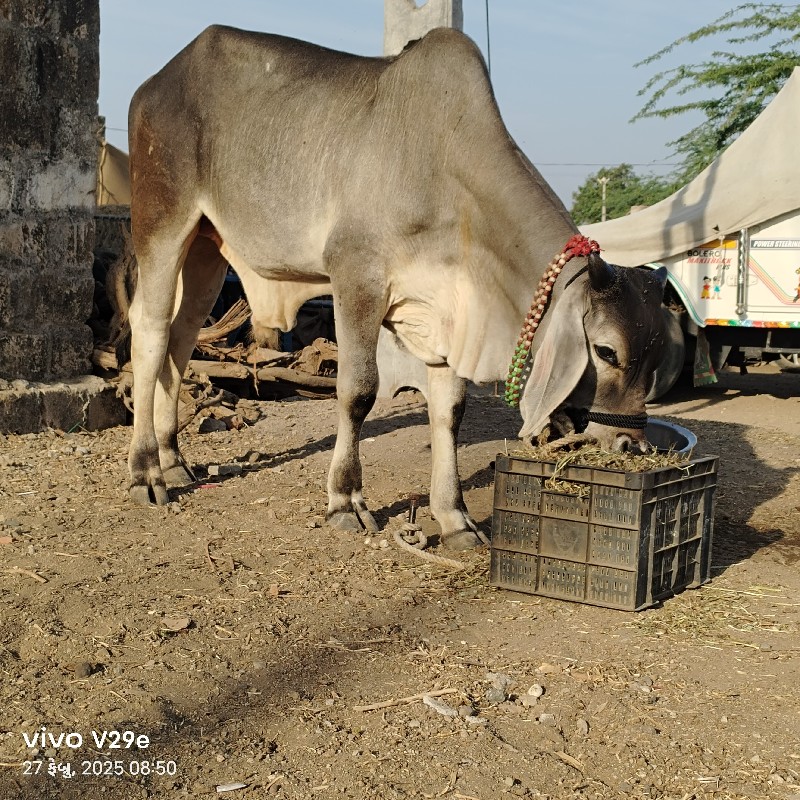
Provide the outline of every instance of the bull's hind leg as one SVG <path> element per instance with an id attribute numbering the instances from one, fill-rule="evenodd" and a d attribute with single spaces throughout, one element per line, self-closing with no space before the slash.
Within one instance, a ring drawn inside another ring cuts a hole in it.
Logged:
<path id="1" fill-rule="evenodd" d="M 199 267 L 201 262 L 194 245 L 197 221 L 189 221 L 182 230 L 160 229 L 147 236 L 133 231 L 139 272 L 137 288 L 131 308 L 134 426 L 129 456 L 131 498 L 137 503 L 148 504 L 151 500 L 164 505 L 168 499 L 162 466 L 170 471 L 181 463 L 177 447 L 177 401 L 181 375 L 198 329 L 204 318 L 202 311 L 215 284 L 219 290 L 219 262 L 215 259 L 212 266 Z M 191 246 L 193 254 L 184 280 L 179 280 Z M 170 480 L 183 476 L 171 474 Z M 207 276 L 209 272 L 216 277 L 212 280 Z"/>
<path id="2" fill-rule="evenodd" d="M 362 489 L 362 472 L 359 454 L 359 439 L 363 422 L 375 403 L 378 386 L 378 372 L 376 358 L 377 342 L 385 306 L 385 298 L 367 281 L 359 280 L 358 273 L 352 271 L 346 278 L 346 284 L 337 286 L 336 273 L 332 271 L 337 338 L 339 346 L 339 358 L 337 378 L 337 393 L 339 408 L 339 425 L 328 480 L 328 503 L 327 519 L 332 526 L 344 530 L 359 530 L 365 528 L 376 533 L 379 529 L 364 500 Z"/>
<path id="3" fill-rule="evenodd" d="M 183 375 L 196 342 L 199 331 L 212 309 L 224 282 L 227 264 L 212 240 L 198 235 L 192 243 L 181 271 L 178 287 L 178 307 L 170 329 L 168 350 L 163 369 L 155 389 L 154 419 L 160 464 L 167 488 L 184 486 L 194 480 L 180 453 L 178 445 L 178 399 Z"/>
<path id="4" fill-rule="evenodd" d="M 449 549 L 462 550 L 478 546 L 480 542 L 476 534 L 477 526 L 468 513 L 463 499 L 457 464 L 457 442 L 458 432 L 465 408 L 466 394 L 466 381 L 458 377 L 453 370 L 446 366 L 428 366 L 428 411 L 431 430 L 432 467 L 430 501 L 431 511 L 441 528 L 441 543 Z"/>

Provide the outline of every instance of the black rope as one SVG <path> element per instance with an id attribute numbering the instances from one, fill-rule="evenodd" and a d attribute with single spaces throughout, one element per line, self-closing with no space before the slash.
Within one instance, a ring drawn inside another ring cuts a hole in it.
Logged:
<path id="1" fill-rule="evenodd" d="M 648 415 L 644 413 L 633 415 L 609 414 L 610 413 L 588 411 L 588 421 L 602 425 L 617 428 L 640 429 L 646 428 L 648 420 Z"/>

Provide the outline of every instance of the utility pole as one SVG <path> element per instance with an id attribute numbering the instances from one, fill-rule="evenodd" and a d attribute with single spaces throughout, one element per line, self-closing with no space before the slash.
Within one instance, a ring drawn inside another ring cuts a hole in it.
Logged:
<path id="1" fill-rule="evenodd" d="M 609 176 L 602 176 L 598 178 L 598 182 L 601 186 L 601 220 L 602 222 L 606 221 L 607 215 L 606 205 L 607 189 L 607 185 L 609 181 Z"/>
<path id="2" fill-rule="evenodd" d="M 421 5 L 415 0 L 384 0 L 384 56 L 397 55 L 410 41 L 419 39 L 435 27 L 448 27 L 463 31 L 463 11 L 462 0 L 429 0 Z"/>

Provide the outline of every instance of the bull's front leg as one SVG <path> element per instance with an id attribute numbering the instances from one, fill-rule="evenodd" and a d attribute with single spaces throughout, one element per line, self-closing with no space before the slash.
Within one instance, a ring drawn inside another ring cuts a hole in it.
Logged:
<path id="1" fill-rule="evenodd" d="M 478 527 L 467 511 L 463 498 L 457 464 L 457 439 L 466 404 L 466 381 L 458 377 L 452 369 L 446 366 L 428 366 L 428 409 L 431 432 L 432 466 L 430 500 L 431 511 L 441 528 L 441 543 L 449 549 L 464 550 L 478 546 L 481 542 L 476 534 Z"/>
<path id="2" fill-rule="evenodd" d="M 359 531 L 365 529 L 377 533 L 379 527 L 366 505 L 363 495 L 359 442 L 363 422 L 374 405 L 378 390 L 377 345 L 385 300 L 370 282 L 353 279 L 359 272 L 351 269 L 346 285 L 339 292 L 334 281 L 334 311 L 337 322 L 337 337 L 339 348 L 339 358 L 337 376 L 337 394 L 339 410 L 339 424 L 328 480 L 328 507 L 326 517 L 330 525 L 341 530 Z"/>

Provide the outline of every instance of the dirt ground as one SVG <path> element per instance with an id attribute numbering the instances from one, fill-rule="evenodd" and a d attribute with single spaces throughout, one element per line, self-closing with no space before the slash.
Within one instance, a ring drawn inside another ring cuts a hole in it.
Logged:
<path id="1" fill-rule="evenodd" d="M 436 529 L 426 510 L 430 449 L 424 402 L 414 393 L 378 404 L 364 428 L 365 496 L 385 531 L 374 537 L 332 531 L 324 524 L 325 482 L 336 426 L 335 400 L 259 402 L 263 417 L 245 430 L 202 434 L 192 427 L 182 435 L 183 451 L 202 479 L 163 508 L 137 508 L 126 499 L 128 429 L 0 437 L 0 797 L 5 798 L 309 798 L 439 798 L 467 800 L 502 798 L 800 798 L 800 375 L 765 365 L 744 376 L 726 371 L 719 387 L 675 391 L 650 413 L 681 423 L 699 435 L 698 454 L 720 456 L 711 583 L 635 614 L 493 589 L 488 584 L 488 549 L 467 555 L 463 572 L 435 565 L 397 548 L 392 536 L 412 491 L 423 495 L 419 520 L 428 534 Z M 485 390 L 474 390 L 463 427 L 459 463 L 471 514 L 489 531 L 492 511 L 493 458 L 519 430 L 518 416 Z M 239 475 L 206 478 L 211 465 L 239 465 Z"/>

